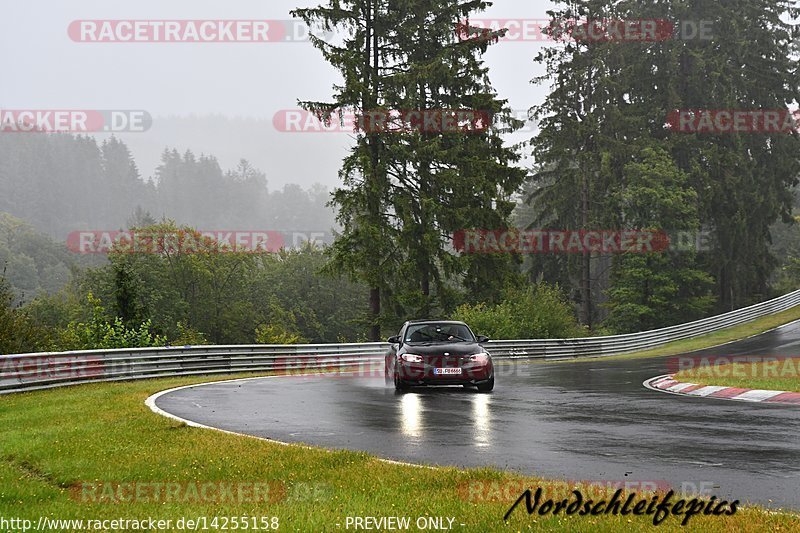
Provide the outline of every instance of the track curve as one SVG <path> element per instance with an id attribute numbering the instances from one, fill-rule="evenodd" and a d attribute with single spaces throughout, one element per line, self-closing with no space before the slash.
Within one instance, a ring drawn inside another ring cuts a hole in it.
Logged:
<path id="1" fill-rule="evenodd" d="M 283 441 L 366 451 L 393 460 L 436 465 L 493 466 L 549 478 L 598 481 L 655 483 L 763 505 L 800 510 L 800 410 L 795 406 L 764 405 L 666 395 L 643 388 L 644 379 L 667 372 L 671 357 L 612 361 L 600 359 L 572 363 L 503 365 L 496 390 L 489 395 L 459 388 L 416 389 L 401 395 L 385 385 L 382 377 L 324 376 L 242 380 L 193 386 L 168 392 L 154 400 L 158 408 L 180 418 L 224 430 Z M 698 352 L 691 355 L 800 355 L 800 320 L 761 335 Z"/>

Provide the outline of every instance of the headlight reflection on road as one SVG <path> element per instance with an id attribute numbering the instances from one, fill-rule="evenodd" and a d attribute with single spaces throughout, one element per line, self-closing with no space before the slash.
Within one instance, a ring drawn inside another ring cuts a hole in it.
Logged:
<path id="1" fill-rule="evenodd" d="M 489 409 L 491 397 L 486 394 L 474 394 L 472 401 L 472 409 L 474 429 L 474 441 L 478 447 L 485 447 L 491 445 L 491 418 Z"/>
<path id="2" fill-rule="evenodd" d="M 421 433 L 422 411 L 420 398 L 417 394 L 407 393 L 402 396 L 401 403 L 401 413 L 402 433 L 407 436 L 418 438 Z"/>

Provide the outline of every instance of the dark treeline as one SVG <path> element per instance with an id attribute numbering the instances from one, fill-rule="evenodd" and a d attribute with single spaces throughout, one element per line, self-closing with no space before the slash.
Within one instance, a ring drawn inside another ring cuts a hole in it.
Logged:
<path id="1" fill-rule="evenodd" d="M 269 191 L 267 176 L 243 159 L 235 169 L 224 171 L 213 156 L 165 150 L 155 176 L 142 177 L 130 152 L 123 142 L 113 137 L 99 144 L 94 138 L 85 136 L 34 134 L 0 135 L 0 210 L 31 223 L 39 230 L 59 240 L 75 230 L 111 230 L 127 228 L 130 224 L 165 217 L 205 230 L 295 230 L 329 232 L 334 225 L 334 211 L 325 205 L 329 200 L 329 192 L 319 184 L 306 191 L 298 185 L 286 185 L 281 190 Z"/>
<path id="2" fill-rule="evenodd" d="M 787 22 L 798 15 L 791 3 L 780 0 L 759 1 L 757 8 L 746 0 L 715 3 L 674 1 L 649 4 L 595 0 L 587 2 L 559 1 L 553 15 L 556 20 L 634 20 L 712 21 L 711 37 L 686 39 L 678 34 L 659 42 L 629 42 L 577 39 L 562 46 L 545 48 L 536 59 L 548 69 L 543 81 L 556 80 L 545 102 L 534 110 L 542 125 L 531 145 L 537 164 L 527 188 L 531 225 L 573 228 L 657 228 L 709 232 L 708 249 L 699 253 L 560 256 L 534 258 L 531 271 L 574 288 L 582 322 L 591 325 L 601 318 L 616 331 L 649 329 L 747 305 L 770 296 L 769 282 L 778 263 L 770 248 L 776 222 L 791 222 L 792 190 L 800 173 L 800 136 L 786 132 L 697 133 L 669 130 L 666 118 L 677 110 L 786 110 L 799 102 L 797 26 Z"/>

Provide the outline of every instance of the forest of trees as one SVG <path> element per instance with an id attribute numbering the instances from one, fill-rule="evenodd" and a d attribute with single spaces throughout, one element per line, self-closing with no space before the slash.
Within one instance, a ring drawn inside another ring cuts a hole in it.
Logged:
<path id="1" fill-rule="evenodd" d="M 527 206 L 514 220 L 523 227 L 574 230 L 648 228 L 710 232 L 710 249 L 696 252 L 606 255 L 598 253 L 547 255 L 529 258 L 523 271 L 531 281 L 541 279 L 568 288 L 581 323 L 591 328 L 601 320 L 614 331 L 631 331 L 667 325 L 742 306 L 767 297 L 776 261 L 770 250 L 772 225 L 791 220 L 792 194 L 800 169 L 800 138 L 796 133 L 720 134 L 684 134 L 669 130 L 667 117 L 676 109 L 785 109 L 799 102 L 797 28 L 785 20 L 798 14 L 788 1 L 768 0 L 755 6 L 745 0 L 716 5 L 673 1 L 644 6 L 634 2 L 560 0 L 549 14 L 554 21 L 641 20 L 713 20 L 714 39 L 669 39 L 629 41 L 559 37 L 559 45 L 545 46 L 534 60 L 545 66 L 546 74 L 532 81 L 551 86 L 545 102 L 531 110 L 541 127 L 529 144 L 536 163 L 528 180 L 516 172 L 517 152 L 504 147 L 496 130 L 483 135 L 419 132 L 382 135 L 362 130 L 341 171 L 343 186 L 333 194 L 344 235 L 333 245 L 333 263 L 370 286 L 371 338 L 377 340 L 380 326 L 395 315 L 446 313 L 452 308 L 454 285 L 492 303 L 519 272 L 515 261 L 502 254 L 458 258 L 445 249 L 453 229 L 467 227 L 500 229 L 509 222 L 511 196 L 523 186 Z M 344 80 L 328 102 L 305 102 L 303 107 L 325 118 L 344 108 L 377 109 L 483 109 L 501 117 L 509 111 L 492 87 L 482 56 L 505 32 L 471 28 L 468 22 L 490 4 L 481 0 L 413 1 L 400 11 L 373 0 L 343 0 L 293 12 L 308 24 L 353 29 L 343 43 L 312 41 Z M 742 35 L 759 39 L 742 47 Z M 519 126 L 508 119 L 507 133 Z"/>
<path id="2" fill-rule="evenodd" d="M 677 109 L 788 109 L 800 103 L 797 27 L 786 21 L 799 14 L 786 0 L 653 3 L 556 0 L 553 20 L 713 20 L 714 39 L 667 39 L 629 42 L 563 38 L 531 59 L 543 65 L 547 74 L 532 81 L 549 86 L 545 101 L 531 110 L 540 128 L 525 146 L 507 146 L 502 137 L 521 126 L 494 87 L 482 57 L 505 32 L 471 28 L 467 22 L 490 4 L 483 0 L 407 0 L 399 10 L 377 0 L 339 0 L 292 12 L 311 26 L 347 28 L 343 42 L 311 41 L 342 79 L 326 101 L 299 101 L 322 120 L 337 120 L 339 111 L 357 109 L 362 119 L 375 109 L 476 109 L 490 114 L 496 127 L 480 132 L 360 129 L 340 169 L 340 186 L 330 193 L 322 187 L 269 190 L 266 175 L 243 160 L 235 170 L 223 171 L 213 156 L 164 150 L 156 175 L 143 180 L 125 144 L 113 138 L 98 145 L 93 138 L 64 135 L 0 135 L 0 240 L 0 259 L 6 266 L 0 298 L 3 319 L 22 332 L 17 338 L 0 338 L 0 350 L 32 348 L 30 328 L 45 328 L 38 336 L 48 346 L 62 348 L 108 343 L 288 342 L 380 339 L 409 317 L 458 315 L 503 335 L 566 336 L 652 329 L 741 307 L 800 286 L 800 238 L 797 223 L 800 135 L 793 133 L 679 133 L 669 129 L 667 117 Z M 69 231 L 101 228 L 326 230 L 338 227 L 335 242 L 321 250 L 312 246 L 279 254 L 110 254 L 109 258 L 73 257 L 47 237 L 61 241 Z M 508 227 L 573 230 L 649 229 L 708 233 L 708 249 L 644 253 L 510 254 L 464 254 L 452 249 L 453 234 L 467 228 L 503 229 Z M 533 153 L 534 167 L 522 168 L 522 149 Z"/>
<path id="3" fill-rule="evenodd" d="M 182 154 L 165 148 L 154 177 L 142 177 L 127 146 L 114 136 L 100 144 L 92 137 L 63 134 L 53 135 L 42 134 L 12 135 L 0 135 L 0 213 L 6 213 L 30 223 L 39 231 L 61 241 L 71 232 L 81 230 L 112 230 L 126 228 L 132 223 L 153 222 L 165 217 L 205 230 L 245 230 L 330 231 L 335 225 L 335 213 L 328 205 L 330 192 L 320 184 L 307 190 L 291 184 L 277 190 L 269 190 L 267 176 L 243 159 L 235 169 L 223 171 L 213 155 L 195 155 L 190 150 Z"/>

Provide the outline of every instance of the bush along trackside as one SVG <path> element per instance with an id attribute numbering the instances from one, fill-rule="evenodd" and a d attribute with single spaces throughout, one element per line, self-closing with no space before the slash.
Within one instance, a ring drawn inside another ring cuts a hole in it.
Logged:
<path id="1" fill-rule="evenodd" d="M 578 337 L 586 334 L 585 330 L 578 325 L 571 306 L 558 286 L 554 286 L 543 283 L 539 283 L 523 289 L 509 288 L 505 290 L 503 302 L 495 305 L 481 303 L 473 305 L 465 304 L 457 308 L 451 318 L 466 322 L 475 331 L 494 339 L 534 339 Z"/>

